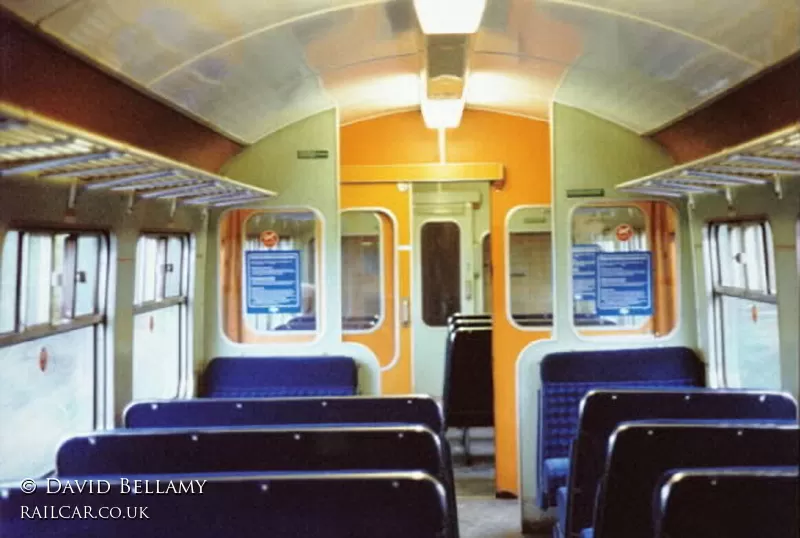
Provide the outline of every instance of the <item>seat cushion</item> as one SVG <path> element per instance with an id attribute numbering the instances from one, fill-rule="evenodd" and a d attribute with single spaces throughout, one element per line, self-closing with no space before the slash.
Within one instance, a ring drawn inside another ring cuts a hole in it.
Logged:
<path id="1" fill-rule="evenodd" d="M 593 528 L 587 528 L 582 530 L 580 534 L 580 538 L 593 538 L 594 533 Z"/>
<path id="2" fill-rule="evenodd" d="M 554 505 L 556 501 L 556 493 L 558 488 L 566 486 L 570 463 L 569 458 L 549 458 L 544 461 L 543 470 L 542 482 L 546 495 L 550 501 L 548 505 Z"/>
<path id="3" fill-rule="evenodd" d="M 568 487 L 559 487 L 557 490 L 556 500 L 557 508 L 557 513 L 558 523 L 562 530 L 566 528 L 567 507 L 568 495 Z"/>

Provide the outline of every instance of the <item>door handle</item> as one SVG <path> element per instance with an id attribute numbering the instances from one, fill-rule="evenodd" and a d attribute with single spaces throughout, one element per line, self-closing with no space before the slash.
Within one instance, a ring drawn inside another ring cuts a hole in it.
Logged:
<path id="1" fill-rule="evenodd" d="M 401 301 L 400 310 L 400 319 L 402 327 L 409 327 L 410 323 L 410 301 L 408 297 L 404 297 Z"/>

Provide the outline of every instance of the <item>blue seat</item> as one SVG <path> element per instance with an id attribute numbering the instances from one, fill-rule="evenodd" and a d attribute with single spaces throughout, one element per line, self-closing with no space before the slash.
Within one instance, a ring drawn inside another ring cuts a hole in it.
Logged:
<path id="1" fill-rule="evenodd" d="M 800 430 L 797 424 L 781 425 L 726 424 L 708 421 L 677 423 L 654 422 L 622 423 L 612 437 L 610 450 L 603 479 L 598 493 L 593 527 L 596 538 L 631 538 L 652 537 L 655 531 L 652 515 L 652 499 L 660 479 L 668 470 L 691 467 L 797 466 L 800 461 Z"/>
<path id="2" fill-rule="evenodd" d="M 554 465 L 550 469 L 562 469 L 563 475 L 548 473 L 546 483 L 544 469 L 545 461 L 556 458 L 568 458 L 571 443 L 577 432 L 580 400 L 592 389 L 613 388 L 662 388 L 692 386 L 705 386 L 705 370 L 701 361 L 691 349 L 680 347 L 594 351 L 559 352 L 546 355 L 540 365 L 541 387 L 539 394 L 539 415 L 537 460 L 539 505 L 543 510 L 555 505 L 557 488 L 567 485 L 567 469 L 562 463 Z"/>
<path id="3" fill-rule="evenodd" d="M 800 533 L 800 481 L 798 477 L 798 467 L 777 468 L 681 469 L 668 473 L 657 491 L 654 501 L 655 538 L 679 537 L 684 538 L 703 538 L 715 536 L 730 538 L 797 538 Z"/>
<path id="4" fill-rule="evenodd" d="M 388 396 L 384 397 L 348 397 L 269 399 L 216 399 L 174 400 L 155 402 L 136 402 L 127 407 L 124 414 L 124 425 L 129 428 L 182 428 L 248 426 L 311 425 L 336 425 L 417 424 L 425 426 L 440 435 L 443 462 L 446 475 L 447 495 L 451 505 L 453 518 L 457 517 L 450 445 L 444 436 L 442 411 L 437 402 L 428 396 Z M 458 530 L 455 524 L 454 536 L 458 537 Z"/>
<path id="5" fill-rule="evenodd" d="M 581 403 L 581 411 L 578 431 L 571 455 L 567 506 L 563 508 L 559 497 L 558 513 L 561 526 L 567 536 L 572 536 L 582 529 L 591 526 L 592 515 L 597 488 L 603 473 L 609 439 L 618 425 L 624 422 L 646 419 L 683 419 L 792 420 L 796 419 L 798 414 L 797 402 L 789 395 L 783 393 L 704 389 L 675 389 L 670 391 L 658 390 L 594 390 L 588 393 Z"/>
<path id="6" fill-rule="evenodd" d="M 218 357 L 210 361 L 202 376 L 200 396 L 214 398 L 247 398 L 321 396 L 335 395 L 344 396 L 356 394 L 358 385 L 356 363 L 352 358 L 339 356 L 323 356 L 319 357 L 262 357 L 245 358 L 237 357 Z"/>
<path id="7" fill-rule="evenodd" d="M 492 427 L 494 423 L 494 393 L 492 363 L 492 328 L 487 326 L 466 326 L 455 328 L 450 335 L 445 364 L 444 407 L 445 423 L 448 428 Z"/>
<path id="8" fill-rule="evenodd" d="M 152 490 L 166 491 L 171 480 L 176 489 L 184 484 L 184 494 L 130 494 L 120 477 L 81 477 L 81 479 L 107 479 L 110 491 L 102 495 L 86 493 L 81 494 L 47 495 L 47 482 L 41 480 L 34 494 L 25 494 L 17 483 L 0 486 L 0 534 L 5 538 L 71 538 L 98 537 L 141 538 L 145 536 L 183 538 L 216 538 L 227 536 L 242 538 L 295 538 L 299 536 L 324 536 L 328 538 L 406 538 L 410 536 L 425 538 L 440 538 L 446 528 L 447 510 L 442 486 L 433 478 L 423 473 L 365 473 L 279 474 L 250 473 L 221 475 L 207 474 L 140 476 L 128 477 L 127 488 L 135 487 L 134 479 L 147 480 Z M 59 485 L 51 481 L 51 492 Z M 144 508 L 146 517 L 142 517 L 139 508 Z M 186 493 L 191 485 L 195 494 Z M 76 506 L 81 517 L 75 517 Z"/>
<path id="9" fill-rule="evenodd" d="M 212 473 L 248 471 L 270 472 L 291 471 L 421 471 L 446 481 L 439 436 L 423 426 L 387 427 L 351 427 L 341 428 L 292 428 L 252 429 L 248 428 L 187 430 L 120 430 L 73 437 L 62 443 L 57 452 L 56 476 L 149 474 Z"/>
<path id="10" fill-rule="evenodd" d="M 398 396 L 376 397 L 359 396 L 355 397 L 312 397 L 281 399 L 207 399 L 134 402 L 127 407 L 124 413 L 124 425 L 129 428 L 234 426 L 258 425 L 263 426 L 289 424 L 421 424 L 438 433 L 443 433 L 443 421 L 441 409 L 435 400 L 426 396 Z"/>

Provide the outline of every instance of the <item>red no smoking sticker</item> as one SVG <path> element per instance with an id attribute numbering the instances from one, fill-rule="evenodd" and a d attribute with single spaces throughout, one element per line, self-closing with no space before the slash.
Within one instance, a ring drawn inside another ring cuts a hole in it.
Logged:
<path id="1" fill-rule="evenodd" d="M 279 235 L 274 231 L 268 230 L 261 233 L 260 238 L 262 243 L 265 247 L 270 248 L 274 247 L 278 244 L 279 240 Z"/>
<path id="2" fill-rule="evenodd" d="M 631 225 L 627 224 L 621 224 L 616 227 L 616 238 L 620 241 L 628 241 L 633 235 L 633 229 Z"/>

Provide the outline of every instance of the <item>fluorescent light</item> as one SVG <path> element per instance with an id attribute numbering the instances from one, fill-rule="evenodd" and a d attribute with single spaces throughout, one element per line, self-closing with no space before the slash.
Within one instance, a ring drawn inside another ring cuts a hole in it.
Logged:
<path id="1" fill-rule="evenodd" d="M 486 5 L 486 0 L 414 0 L 414 5 L 420 25 L 424 33 L 429 35 L 440 34 L 472 34 L 478 32 Z"/>
<path id="2" fill-rule="evenodd" d="M 423 98 L 421 104 L 421 111 L 427 128 L 438 129 L 457 128 L 460 124 L 463 113 L 465 103 L 463 99 L 431 99 Z"/>

